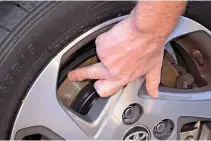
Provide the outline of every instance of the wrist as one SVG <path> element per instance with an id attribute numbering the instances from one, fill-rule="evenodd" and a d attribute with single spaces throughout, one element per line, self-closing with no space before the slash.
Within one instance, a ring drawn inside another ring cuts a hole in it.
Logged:
<path id="1" fill-rule="evenodd" d="M 179 18 L 183 11 L 185 6 L 185 2 L 138 2 L 137 6 L 135 7 L 131 13 L 130 18 L 131 16 L 131 24 L 132 28 L 141 34 L 143 34 L 152 38 L 154 37 L 157 38 L 165 40 L 173 30 L 174 29 Z"/>
<path id="2" fill-rule="evenodd" d="M 165 33 L 163 31 L 162 34 L 156 33 L 159 31 L 156 31 L 156 30 L 152 28 L 148 29 L 141 27 L 143 26 L 137 25 L 137 21 L 136 23 L 133 18 L 134 18 L 134 15 L 130 15 L 130 28 L 131 30 L 135 35 L 140 37 L 140 38 L 145 40 L 146 41 L 151 41 L 149 42 L 153 41 L 157 42 L 164 43 L 168 35 L 167 34 L 163 34 Z"/>

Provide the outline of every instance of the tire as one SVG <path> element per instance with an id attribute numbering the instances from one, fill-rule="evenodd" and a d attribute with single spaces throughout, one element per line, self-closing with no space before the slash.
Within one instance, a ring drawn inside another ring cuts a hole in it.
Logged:
<path id="1" fill-rule="evenodd" d="M 92 2 L 94 1 L 86 2 L 34 2 L 4 2 L 0 3 L 0 75 L 0 139 L 8 139 L 15 116 L 26 93 L 40 72 L 54 55 L 55 56 L 67 43 L 72 41 L 73 39 L 95 26 L 112 18 L 123 15 L 128 14 L 135 5 L 135 2 Z M 211 2 L 189 2 L 184 15 L 200 23 L 210 29 L 211 29 L 211 18 L 209 17 L 211 13 Z"/>

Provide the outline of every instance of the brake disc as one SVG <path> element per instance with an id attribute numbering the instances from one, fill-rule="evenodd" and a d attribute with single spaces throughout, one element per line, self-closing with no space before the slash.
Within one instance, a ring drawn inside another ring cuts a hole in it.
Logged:
<path id="1" fill-rule="evenodd" d="M 86 114 L 94 103 L 95 101 L 99 99 L 99 97 L 95 90 L 94 89 L 93 85 L 93 81 L 89 80 L 78 82 L 72 82 L 67 79 L 69 78 L 66 78 L 63 82 L 58 89 L 58 95 L 61 100 L 66 107 L 70 107 L 77 112 L 81 114 Z M 87 60 L 80 65 L 79 64 L 78 68 L 83 67 L 94 64 L 98 62 L 98 58 L 95 56 L 93 57 L 92 57 Z"/>

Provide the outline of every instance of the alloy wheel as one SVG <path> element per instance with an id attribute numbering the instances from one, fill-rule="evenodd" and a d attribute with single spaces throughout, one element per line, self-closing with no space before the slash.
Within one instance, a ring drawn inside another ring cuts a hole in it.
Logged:
<path id="1" fill-rule="evenodd" d="M 210 139 L 210 135 L 209 131 L 211 127 L 210 123 L 211 119 L 211 113 L 206 108 L 211 106 L 211 101 L 209 67 L 209 63 L 211 56 L 206 52 L 210 52 L 209 45 L 211 32 L 201 25 L 185 17 L 181 17 L 175 29 L 166 41 L 166 45 L 170 42 L 179 49 L 180 54 L 188 60 L 188 56 L 191 56 L 191 50 L 196 49 L 195 46 L 200 46 L 197 48 L 204 56 L 205 63 L 201 64 L 196 59 L 185 63 L 189 68 L 194 67 L 189 72 L 194 76 L 198 87 L 193 89 L 177 89 L 160 86 L 158 98 L 151 98 L 147 93 L 145 87 L 145 78 L 143 77 L 131 83 L 114 95 L 108 98 L 100 98 L 95 91 L 93 87 L 93 81 L 75 82 L 68 82 L 66 75 L 69 70 L 99 61 L 93 48 L 94 39 L 100 34 L 108 30 L 116 23 L 128 16 L 123 16 L 104 23 L 88 31 L 73 41 L 68 45 L 58 54 L 53 58 L 40 74 L 26 95 L 16 117 L 11 134 L 11 139 L 26 139 L 30 136 L 38 136 L 43 139 L 134 139 L 145 140 L 152 139 L 164 140 L 191 139 Z M 125 123 L 125 119 L 129 119 L 129 123 Z M 79 59 L 75 59 L 77 55 L 79 55 Z M 80 57 L 82 53 L 85 57 Z"/>

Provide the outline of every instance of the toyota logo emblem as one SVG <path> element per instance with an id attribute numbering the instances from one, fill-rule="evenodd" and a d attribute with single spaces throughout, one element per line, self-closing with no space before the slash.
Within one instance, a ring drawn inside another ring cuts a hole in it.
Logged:
<path id="1" fill-rule="evenodd" d="M 124 136 L 123 140 L 132 140 L 139 141 L 150 140 L 150 133 L 148 129 L 146 127 L 142 126 L 138 126 L 134 127 L 127 131 Z"/>

